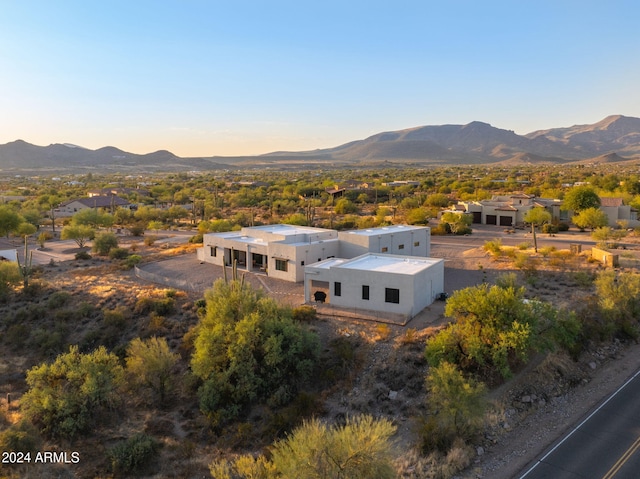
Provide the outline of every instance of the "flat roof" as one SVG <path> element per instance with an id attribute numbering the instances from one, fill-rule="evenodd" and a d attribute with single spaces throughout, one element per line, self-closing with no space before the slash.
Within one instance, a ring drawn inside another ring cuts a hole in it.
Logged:
<path id="1" fill-rule="evenodd" d="M 424 230 L 428 228 L 424 226 L 402 225 L 391 225 L 388 226 L 373 228 L 358 230 L 353 230 L 344 232 L 342 233 L 351 234 L 365 236 L 370 236 L 383 234 L 396 232 L 401 231 L 411 231 Z"/>
<path id="2" fill-rule="evenodd" d="M 431 267 L 436 264 L 444 261 L 443 259 L 398 255 L 379 254 L 367 253 L 352 259 L 330 258 L 308 266 L 310 268 L 329 269 L 333 268 L 340 269 L 349 269 L 374 272 L 381 272 L 408 275 L 413 275 Z"/>
<path id="3" fill-rule="evenodd" d="M 266 225 L 243 228 L 246 230 L 257 230 L 269 232 L 275 234 L 286 236 L 288 235 L 321 233 L 336 230 L 332 230 L 321 228 L 309 227 L 285 224 L 276 224 L 274 225 Z"/>

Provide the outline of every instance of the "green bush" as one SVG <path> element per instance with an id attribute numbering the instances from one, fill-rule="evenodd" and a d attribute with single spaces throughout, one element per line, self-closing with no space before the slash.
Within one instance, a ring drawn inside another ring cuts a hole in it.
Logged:
<path id="1" fill-rule="evenodd" d="M 115 248 L 111 248 L 108 253 L 109 258 L 112 259 L 116 259 L 120 260 L 128 258 L 129 254 L 129 252 L 126 248 L 116 247 Z"/>
<path id="2" fill-rule="evenodd" d="M 141 262 L 142 258 L 140 255 L 134 254 L 127 257 L 124 264 L 127 268 L 131 269 L 132 268 Z"/>
<path id="3" fill-rule="evenodd" d="M 153 235 L 147 235 L 146 237 L 145 235 L 144 241 L 143 241 L 146 246 L 153 246 L 157 239 L 157 236 Z"/>
<path id="4" fill-rule="evenodd" d="M 303 305 L 293 309 L 292 313 L 294 321 L 304 321 L 309 322 L 317 319 L 317 312 L 315 308 L 311 306 L 307 305 Z"/>
<path id="5" fill-rule="evenodd" d="M 128 475 L 138 473 L 146 466 L 147 466 L 154 457 L 159 447 L 159 443 L 152 437 L 143 433 L 139 433 L 126 440 L 117 444 L 109 450 L 108 455 L 114 472 L 118 474 Z"/>
<path id="6" fill-rule="evenodd" d="M 199 233 L 189 238 L 189 243 L 198 244 L 202 244 L 203 242 L 203 234 L 201 233 Z"/>
<path id="7" fill-rule="evenodd" d="M 108 255 L 112 248 L 118 248 L 118 239 L 114 233 L 108 232 L 97 234 L 94 240 L 93 244 L 92 251 L 99 255 L 104 256 Z"/>
<path id="8" fill-rule="evenodd" d="M 559 232 L 559 228 L 558 225 L 550 224 L 551 223 L 547 223 L 542 226 L 542 233 L 549 234 L 554 234 Z"/>
<path id="9" fill-rule="evenodd" d="M 88 260 L 92 258 L 92 256 L 87 252 L 85 251 L 81 251 L 75 254 L 75 259 L 78 260 Z"/>
<path id="10" fill-rule="evenodd" d="M 70 293 L 63 291 L 57 291 L 51 295 L 49 299 L 47 304 L 49 309 L 56 309 L 68 304 L 71 297 Z"/>
<path id="11" fill-rule="evenodd" d="M 21 398 L 21 409 L 25 417 L 41 429 L 47 436 L 71 439 L 92 429 L 99 419 L 102 412 L 114 409 L 121 399 L 119 389 L 123 382 L 123 370 L 119 358 L 102 347 L 88 354 L 81 354 L 77 346 L 72 346 L 68 353 L 59 355 L 53 364 L 44 363 L 28 370 L 26 380 L 29 390 Z"/>

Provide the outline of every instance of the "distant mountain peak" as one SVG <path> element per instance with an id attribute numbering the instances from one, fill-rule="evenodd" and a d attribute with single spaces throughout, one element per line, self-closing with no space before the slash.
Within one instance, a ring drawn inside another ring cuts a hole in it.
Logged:
<path id="1" fill-rule="evenodd" d="M 419 163 L 426 164 L 554 164 L 585 161 L 592 162 L 616 162 L 640 159 L 640 118 L 617 115 L 611 115 L 594 124 L 535 131 L 526 135 L 518 135 L 512 130 L 498 128 L 481 121 L 473 121 L 465 125 L 456 124 L 421 126 L 394 131 L 386 131 L 330 148 L 299 152 L 285 151 L 254 156 L 181 158 L 166 150 L 143 154 L 129 153 L 112 146 L 91 150 L 69 143 L 56 144 L 45 147 L 33 145 L 20 139 L 0 146 L 0 170 L 49 169 L 58 173 L 62 171 L 75 172 L 80 168 L 90 168 L 94 171 L 124 171 L 133 170 L 174 171 L 189 168 L 201 170 L 263 164 L 268 161 L 274 168 L 281 162 L 307 168 L 322 164 L 347 165 L 356 163 L 389 164 L 395 163 L 402 165 Z"/>

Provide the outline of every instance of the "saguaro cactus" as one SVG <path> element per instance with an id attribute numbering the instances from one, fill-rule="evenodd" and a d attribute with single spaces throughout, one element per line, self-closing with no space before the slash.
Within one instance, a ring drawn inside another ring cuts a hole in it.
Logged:
<path id="1" fill-rule="evenodd" d="M 24 242 L 25 240 L 24 251 L 24 263 L 21 263 L 20 259 L 21 258 L 17 257 L 19 269 L 21 275 L 23 279 L 23 287 L 25 290 L 28 286 L 29 279 L 32 273 L 32 250 L 31 253 L 28 249 L 28 238 L 25 234 Z"/>

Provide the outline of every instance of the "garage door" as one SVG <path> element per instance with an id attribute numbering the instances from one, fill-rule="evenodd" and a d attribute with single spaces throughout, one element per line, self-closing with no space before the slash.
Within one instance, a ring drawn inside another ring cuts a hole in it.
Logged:
<path id="1" fill-rule="evenodd" d="M 486 224 L 491 225 L 497 225 L 497 216 L 495 215 L 486 215 Z"/>
<path id="2" fill-rule="evenodd" d="M 473 223 L 476 224 L 480 224 L 481 222 L 482 213 L 480 212 L 473 212 Z"/>
<path id="3" fill-rule="evenodd" d="M 510 216 L 500 216 L 500 226 L 512 226 L 512 219 L 514 219 Z"/>

